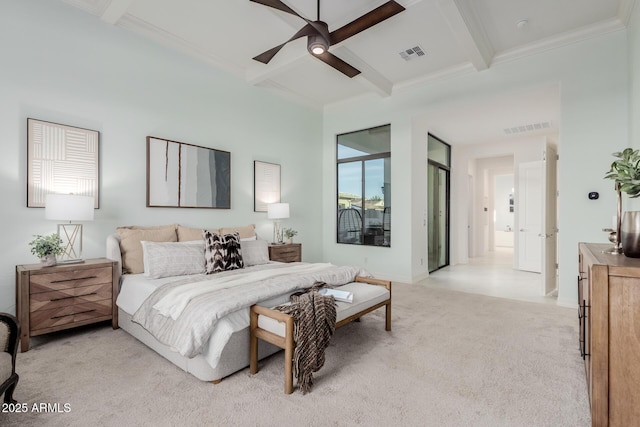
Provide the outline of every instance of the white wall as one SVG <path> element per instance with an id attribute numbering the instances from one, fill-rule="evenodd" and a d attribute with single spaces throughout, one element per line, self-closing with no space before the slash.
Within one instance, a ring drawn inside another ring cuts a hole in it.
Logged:
<path id="1" fill-rule="evenodd" d="M 521 59 L 492 65 L 490 69 L 430 83 L 395 93 L 392 97 L 382 99 L 372 95 L 326 108 L 323 126 L 324 152 L 324 251 L 326 260 L 360 264 L 366 258 L 372 272 L 395 280 L 412 281 L 424 276 L 427 266 L 419 264 L 427 244 L 421 214 L 427 209 L 421 183 L 426 177 L 426 158 L 423 153 L 430 111 L 449 105 L 473 102 L 484 97 L 550 84 L 560 84 L 562 121 L 559 139 L 559 225 L 560 281 L 558 303 L 574 306 L 577 299 L 575 281 L 577 273 L 576 253 L 578 241 L 605 242 L 607 237 L 599 230 L 608 224 L 615 209 L 615 194 L 602 177 L 610 162 L 610 153 L 627 146 L 629 126 L 627 36 L 625 30 L 613 33 Z M 393 243 L 392 248 L 372 248 L 335 244 L 335 134 L 391 122 L 392 138 L 392 178 L 394 215 L 392 225 Z M 452 212 L 467 212 L 458 196 L 468 184 L 465 165 L 464 178 L 452 183 Z M 452 224 L 452 251 L 459 251 L 458 235 L 466 233 L 466 218 L 456 218 Z M 588 191 L 599 191 L 602 197 L 596 202 L 587 200 Z"/>
<path id="2" fill-rule="evenodd" d="M 2 199 L 3 250 L 0 259 L 0 311 L 14 312 L 15 265 L 38 262 L 27 246 L 33 234 L 55 233 L 55 222 L 44 220 L 44 210 L 26 207 L 26 118 L 31 117 L 100 131 L 100 207 L 93 222 L 85 224 L 85 257 L 105 256 L 105 239 L 118 225 L 179 223 L 187 225 L 212 227 L 257 224 L 259 234 L 269 239 L 273 231 L 265 213 L 253 213 L 253 160 L 279 163 L 282 167 L 282 200 L 291 203 L 291 218 L 282 225 L 299 230 L 296 240 L 303 243 L 303 258 L 308 261 L 321 261 L 321 229 L 316 225 L 322 222 L 320 196 L 322 192 L 321 167 L 316 160 L 321 154 L 321 112 L 294 105 L 261 89 L 251 87 L 204 64 L 155 45 L 58 1 L 38 0 L 8 0 L 3 2 L 0 17 L 0 145 L 0 192 Z M 149 135 L 231 151 L 231 210 L 146 208 L 146 150 L 145 139 Z"/>

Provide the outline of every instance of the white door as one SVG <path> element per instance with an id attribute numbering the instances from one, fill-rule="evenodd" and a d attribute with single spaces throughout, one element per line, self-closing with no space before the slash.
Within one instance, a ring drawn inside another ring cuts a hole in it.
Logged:
<path id="1" fill-rule="evenodd" d="M 545 197 L 543 198 L 544 204 L 543 232 L 542 234 L 544 259 L 543 266 L 543 271 L 544 285 L 543 294 L 547 295 L 557 290 L 557 271 L 556 267 L 557 257 L 557 177 L 556 173 L 557 167 L 557 152 L 555 148 L 548 145 L 545 155 Z"/>
<path id="2" fill-rule="evenodd" d="M 541 236 L 543 232 L 543 223 L 545 178 L 545 165 L 544 161 L 520 163 L 518 182 L 518 204 L 516 209 L 518 217 L 518 269 L 533 272 L 541 273 L 543 261 L 543 240 Z"/>

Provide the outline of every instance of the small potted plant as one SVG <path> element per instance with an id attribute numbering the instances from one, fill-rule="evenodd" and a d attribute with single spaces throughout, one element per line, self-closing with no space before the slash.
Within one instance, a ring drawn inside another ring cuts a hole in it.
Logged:
<path id="1" fill-rule="evenodd" d="M 34 235 L 34 240 L 28 243 L 31 248 L 31 253 L 39 257 L 43 266 L 52 266 L 57 264 L 56 255 L 60 255 L 64 252 L 63 243 L 59 235 L 54 233 L 48 236 Z"/>
<path id="2" fill-rule="evenodd" d="M 284 237 L 285 236 L 287 239 L 287 243 L 289 244 L 293 243 L 293 237 L 297 235 L 298 232 L 295 230 L 291 228 L 287 228 L 283 230 Z"/>
<path id="3" fill-rule="evenodd" d="M 616 159 L 611 165 L 610 170 L 606 173 L 605 178 L 613 180 L 615 184 L 615 189 L 617 193 L 617 202 L 618 206 L 617 219 L 617 228 L 615 232 L 616 245 L 612 251 L 614 253 L 620 253 L 621 250 L 628 257 L 640 258 L 640 211 L 626 211 L 622 216 L 622 206 L 621 193 L 626 193 L 631 199 L 640 197 L 640 152 L 631 148 L 627 148 L 620 152 L 612 153 Z"/>

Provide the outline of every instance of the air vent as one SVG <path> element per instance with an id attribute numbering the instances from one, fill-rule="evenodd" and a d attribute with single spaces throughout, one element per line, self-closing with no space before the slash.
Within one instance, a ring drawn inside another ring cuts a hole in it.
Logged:
<path id="1" fill-rule="evenodd" d="M 425 56 L 425 52 L 423 50 L 420 46 L 415 46 L 415 47 L 407 49 L 401 52 L 399 52 L 399 55 L 406 61 L 408 61 L 416 58 L 419 57 Z"/>
<path id="2" fill-rule="evenodd" d="M 504 128 L 504 133 L 508 135 L 521 133 L 532 132 L 551 128 L 551 123 L 547 121 L 548 122 L 542 122 L 524 125 L 516 126 L 508 128 Z"/>

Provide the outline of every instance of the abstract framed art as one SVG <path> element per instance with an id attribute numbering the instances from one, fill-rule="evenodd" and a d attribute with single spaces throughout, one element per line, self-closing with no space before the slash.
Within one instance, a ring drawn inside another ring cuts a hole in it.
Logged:
<path id="1" fill-rule="evenodd" d="M 154 137 L 147 136 L 147 207 L 207 208 L 212 209 L 230 209 L 230 152 Z"/>
<path id="2" fill-rule="evenodd" d="M 44 207 L 46 195 L 52 193 L 90 196 L 94 197 L 94 208 L 99 208 L 99 143 L 100 135 L 97 131 L 29 118 L 27 118 L 27 138 L 28 142 L 27 155 L 28 159 L 27 174 L 27 207 Z"/>
<path id="3" fill-rule="evenodd" d="M 259 161 L 254 161 L 254 212 L 267 212 L 267 205 L 271 203 L 279 203 L 281 196 L 281 168 L 279 164 L 270 163 Z"/>

